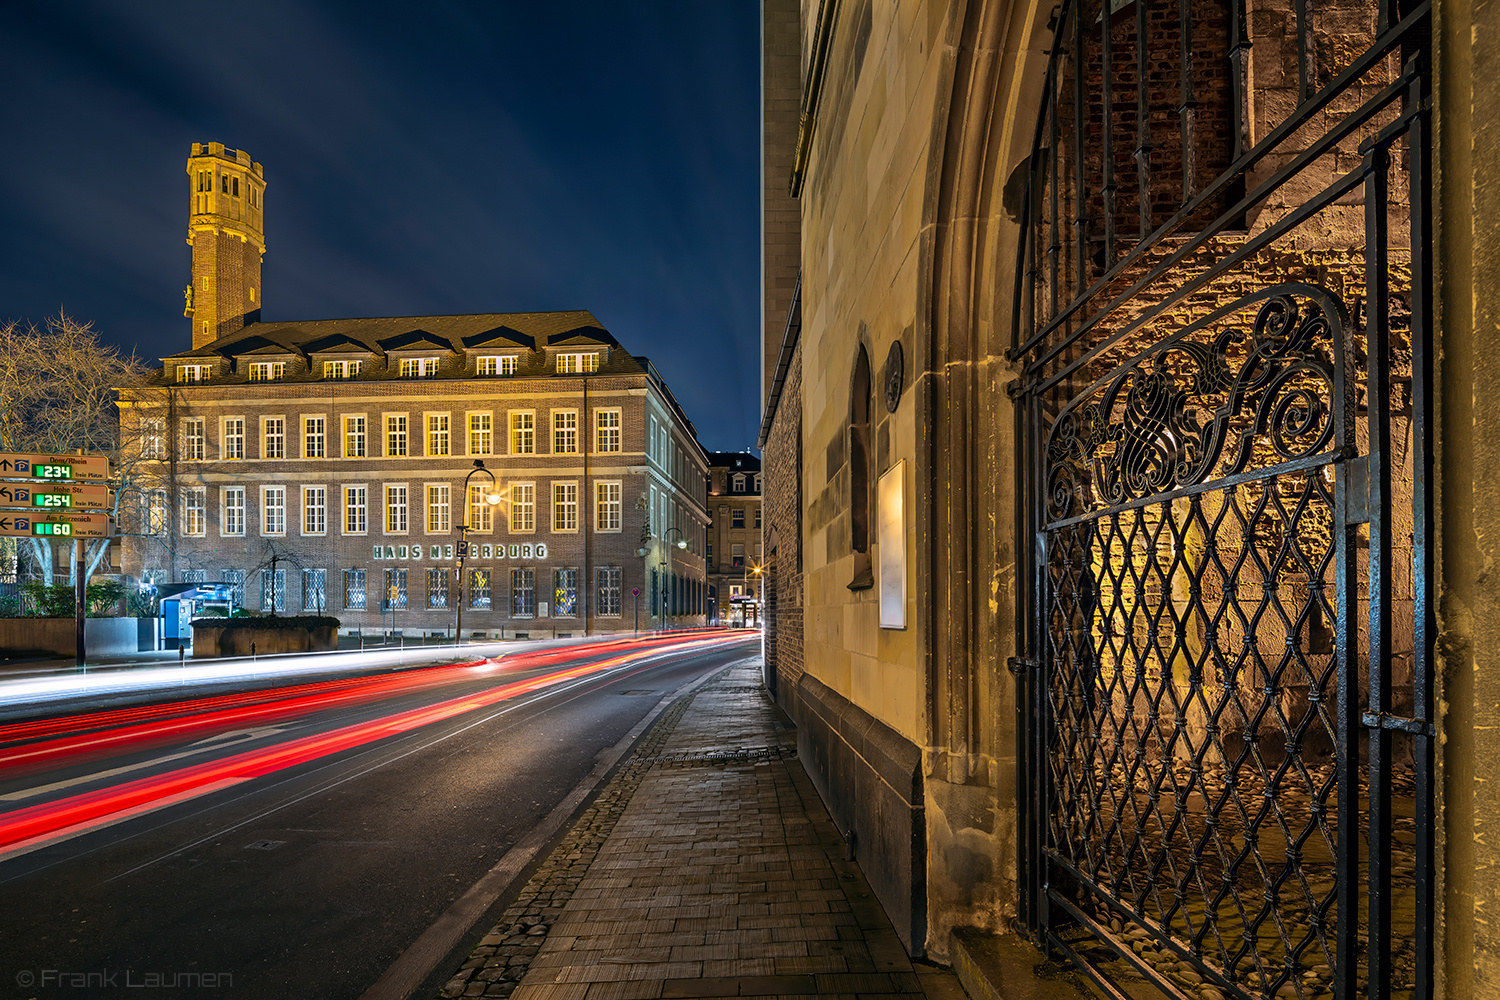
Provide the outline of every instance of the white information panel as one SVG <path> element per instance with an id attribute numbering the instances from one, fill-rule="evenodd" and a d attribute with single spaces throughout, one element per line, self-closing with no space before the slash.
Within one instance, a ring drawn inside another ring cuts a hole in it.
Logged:
<path id="1" fill-rule="evenodd" d="M 879 624 L 881 628 L 904 629 L 906 604 L 906 526 L 904 514 L 904 475 L 905 461 L 901 460 L 879 478 L 877 496 L 877 518 L 879 557 L 877 582 L 879 591 Z"/>

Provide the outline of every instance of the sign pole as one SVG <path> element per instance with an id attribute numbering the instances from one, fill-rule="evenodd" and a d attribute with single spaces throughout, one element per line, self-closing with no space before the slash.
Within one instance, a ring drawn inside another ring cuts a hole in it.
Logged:
<path id="1" fill-rule="evenodd" d="M 76 650 L 77 666 L 81 669 L 86 669 L 85 616 L 86 612 L 85 546 L 81 541 L 75 541 L 74 545 L 77 556 L 76 567 Z"/>

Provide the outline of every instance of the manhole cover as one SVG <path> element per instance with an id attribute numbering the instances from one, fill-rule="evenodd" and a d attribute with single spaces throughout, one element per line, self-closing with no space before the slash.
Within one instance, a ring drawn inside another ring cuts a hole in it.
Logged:
<path id="1" fill-rule="evenodd" d="M 276 840 L 260 840 L 246 845 L 245 849 L 250 850 L 259 850 L 266 851 L 273 850 L 287 842 Z"/>

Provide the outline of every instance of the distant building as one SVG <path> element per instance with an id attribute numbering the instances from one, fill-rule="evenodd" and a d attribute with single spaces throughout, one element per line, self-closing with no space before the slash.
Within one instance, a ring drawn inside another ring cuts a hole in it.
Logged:
<path id="1" fill-rule="evenodd" d="M 124 572 L 152 582 L 224 581 L 234 584 L 251 609 L 335 614 L 347 630 L 393 629 L 410 634 L 452 634 L 460 600 L 465 634 L 577 634 L 705 620 L 706 458 L 694 428 L 649 360 L 629 354 L 587 311 L 259 322 L 262 170 L 242 153 L 195 144 L 191 160 L 193 283 L 187 310 L 193 321 L 193 349 L 164 358 L 157 384 L 121 393 L 123 432 L 139 436 L 159 485 L 138 538 L 125 538 Z M 470 548 L 460 577 L 458 546 L 464 525 Z"/>
<path id="2" fill-rule="evenodd" d="M 708 505 L 710 520 L 707 551 L 709 592 L 714 601 L 709 610 L 710 619 L 723 624 L 758 625 L 764 617 L 761 608 L 764 564 L 761 537 L 761 463 L 759 458 L 748 453 L 709 452 Z"/>

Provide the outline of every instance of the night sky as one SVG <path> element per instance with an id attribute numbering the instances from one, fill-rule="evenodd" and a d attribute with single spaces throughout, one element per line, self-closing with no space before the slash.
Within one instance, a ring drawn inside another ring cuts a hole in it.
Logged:
<path id="1" fill-rule="evenodd" d="M 588 309 L 633 353 L 655 361 L 710 450 L 749 450 L 755 442 L 759 405 L 759 17 L 754 0 L 603 2 L 340 3 L 257 0 L 253 3 L 0 1 L 0 320 L 43 321 L 61 310 L 94 324 L 106 339 L 152 360 L 190 346 L 181 290 L 189 283 L 187 156 L 194 141 L 245 149 L 266 171 L 263 320 Z"/>

